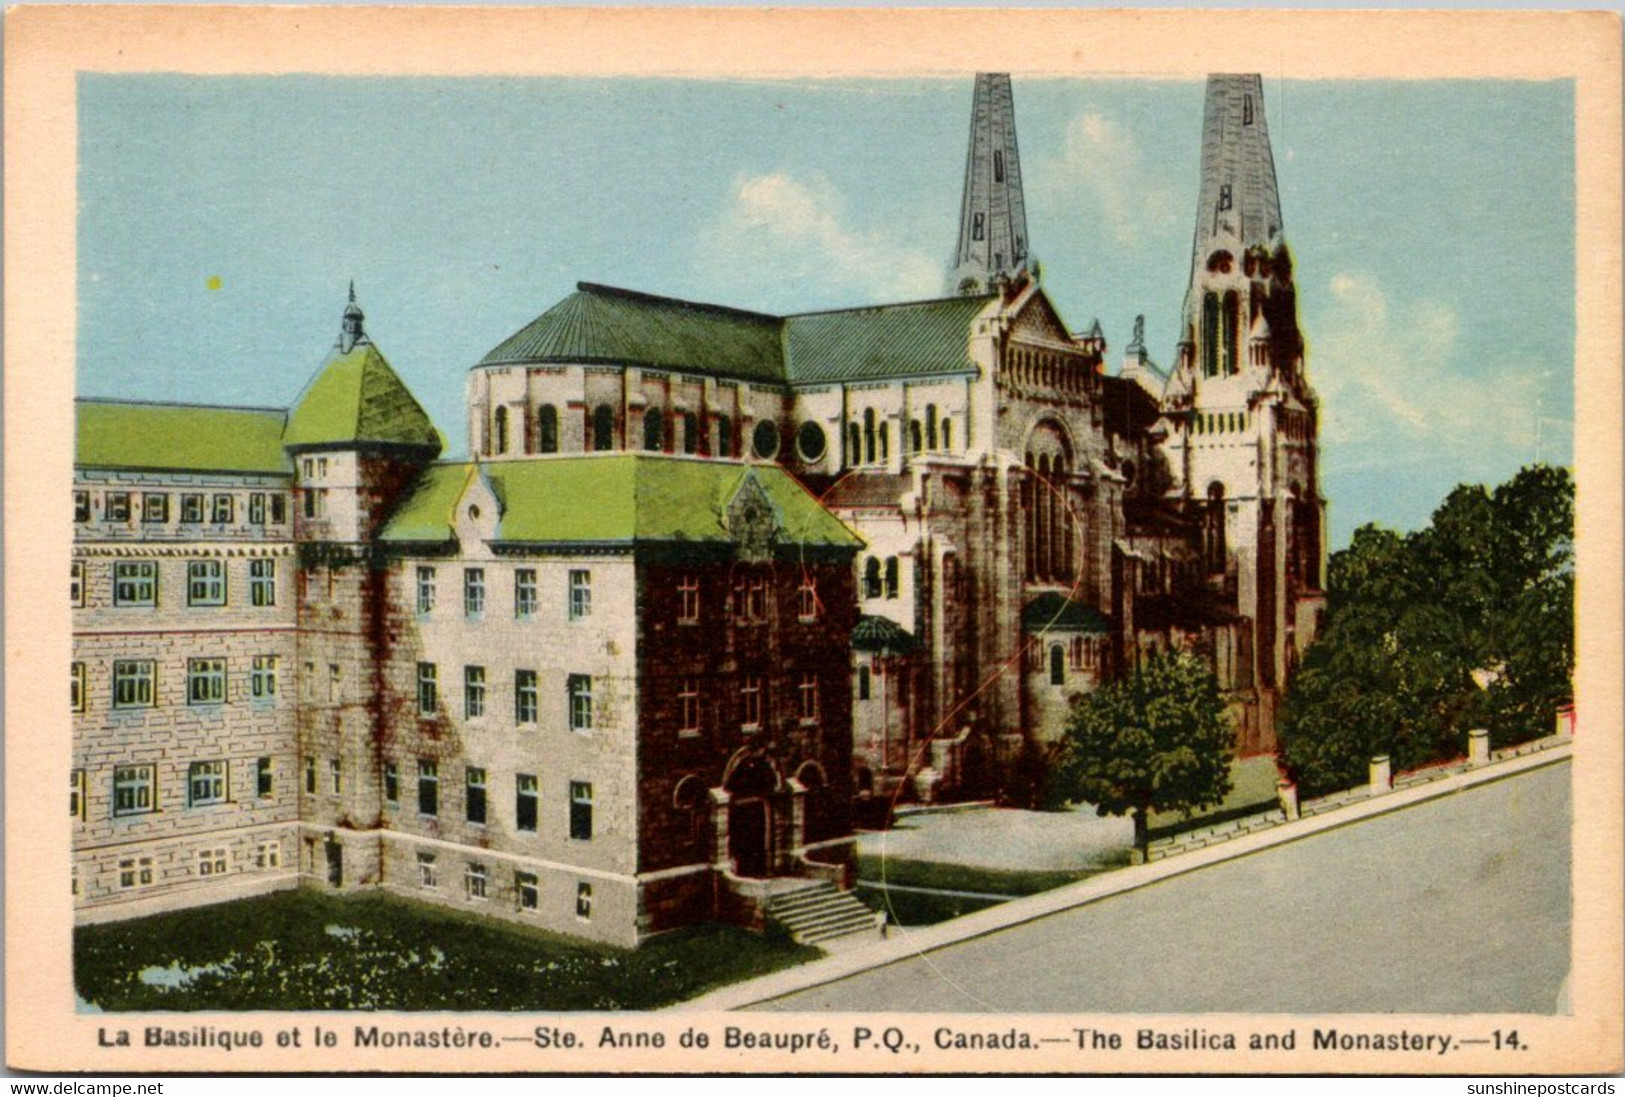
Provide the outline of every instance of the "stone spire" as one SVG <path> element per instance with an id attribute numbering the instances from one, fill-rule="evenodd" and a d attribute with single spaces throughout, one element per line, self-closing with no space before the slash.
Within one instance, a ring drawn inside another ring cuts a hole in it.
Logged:
<path id="1" fill-rule="evenodd" d="M 1028 243 L 1010 75 L 984 73 L 976 75 L 957 247 L 949 271 L 947 289 L 950 294 L 984 293 L 999 282 L 1012 280 L 1030 267 Z"/>
<path id="2" fill-rule="evenodd" d="M 358 344 L 367 341 L 363 326 L 364 314 L 357 303 L 354 283 L 352 279 L 349 286 L 348 303 L 344 311 L 338 347 L 341 353 L 347 353 Z"/>
<path id="3" fill-rule="evenodd" d="M 1215 250 L 1230 249 L 1235 255 L 1248 248 L 1274 245 L 1283 228 L 1275 171 L 1265 115 L 1262 81 L 1258 74 L 1210 74 L 1207 83 L 1202 142 L 1200 188 L 1192 257 L 1193 280 Z"/>

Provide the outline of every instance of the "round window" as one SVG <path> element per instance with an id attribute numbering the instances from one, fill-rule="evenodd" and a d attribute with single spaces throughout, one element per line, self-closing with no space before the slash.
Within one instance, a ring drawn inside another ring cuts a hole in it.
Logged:
<path id="1" fill-rule="evenodd" d="M 815 422 L 807 421 L 802 424 L 797 434 L 797 450 L 803 461 L 810 463 L 820 461 L 826 453 L 826 438 L 824 430 Z"/>
<path id="2" fill-rule="evenodd" d="M 468 515 L 470 519 L 477 520 L 480 516 L 480 508 L 476 505 L 471 505 L 468 509 Z"/>
<path id="3" fill-rule="evenodd" d="M 778 425 L 774 422 L 769 420 L 759 421 L 754 429 L 753 436 L 753 446 L 755 454 L 759 457 L 765 459 L 770 459 L 777 455 L 780 441 Z"/>

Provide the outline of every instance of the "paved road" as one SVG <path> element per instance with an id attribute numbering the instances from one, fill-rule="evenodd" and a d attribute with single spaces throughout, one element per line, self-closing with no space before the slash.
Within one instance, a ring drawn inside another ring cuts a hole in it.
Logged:
<path id="1" fill-rule="evenodd" d="M 1194 872 L 757 1006 L 762 1009 L 927 1012 L 1555 1012 L 1570 968 L 1570 764 L 1565 761 Z"/>

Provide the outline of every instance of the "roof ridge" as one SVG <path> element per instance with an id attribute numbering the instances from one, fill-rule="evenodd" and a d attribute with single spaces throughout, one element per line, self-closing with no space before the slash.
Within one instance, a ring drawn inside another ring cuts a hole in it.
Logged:
<path id="1" fill-rule="evenodd" d="M 683 308 L 778 323 L 784 320 L 783 316 L 730 306 L 679 298 L 604 284 L 583 281 L 576 284 L 578 292 L 621 298 L 644 303 L 673 305 Z"/>
<path id="2" fill-rule="evenodd" d="M 786 314 L 783 319 L 790 320 L 799 318 L 844 313 L 851 313 L 913 307 L 962 301 L 978 301 L 985 304 L 998 297 L 998 293 L 971 295 L 951 295 L 866 305 L 839 307 Z"/>
<path id="3" fill-rule="evenodd" d="M 189 408 L 206 410 L 264 412 L 286 415 L 289 408 L 265 405 L 235 405 L 180 401 L 131 399 L 116 397 L 84 396 L 75 396 L 75 403 L 85 403 L 155 407 Z"/>

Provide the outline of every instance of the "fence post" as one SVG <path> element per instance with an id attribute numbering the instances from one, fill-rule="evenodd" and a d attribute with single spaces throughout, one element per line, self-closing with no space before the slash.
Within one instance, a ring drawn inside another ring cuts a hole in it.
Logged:
<path id="1" fill-rule="evenodd" d="M 1279 802 L 1287 821 L 1293 821 L 1299 819 L 1300 815 L 1299 802 L 1297 786 L 1292 782 L 1281 778 L 1277 783 L 1277 790 Z"/>
<path id="2" fill-rule="evenodd" d="M 1392 777 L 1390 755 L 1381 755 L 1372 758 L 1369 768 L 1369 782 L 1371 795 L 1378 795 L 1392 791 Z"/>
<path id="3" fill-rule="evenodd" d="M 1471 767 L 1478 767 L 1489 764 L 1491 757 L 1488 729 L 1471 729 L 1468 734 L 1468 760 Z"/>

